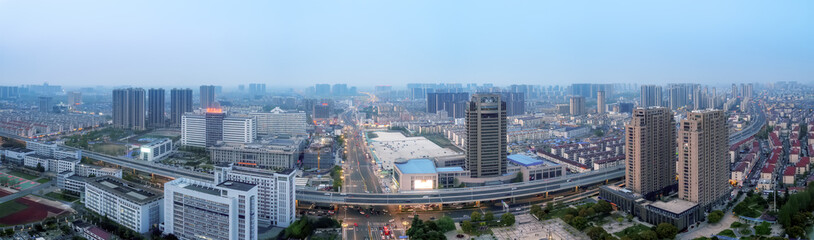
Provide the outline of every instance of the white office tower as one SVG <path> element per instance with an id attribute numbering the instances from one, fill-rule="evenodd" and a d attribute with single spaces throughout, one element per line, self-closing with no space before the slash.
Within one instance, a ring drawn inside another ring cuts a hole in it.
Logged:
<path id="1" fill-rule="evenodd" d="M 223 136 L 222 141 L 226 143 L 249 143 L 253 142 L 257 135 L 256 124 L 254 118 L 248 117 L 227 117 L 223 119 Z"/>
<path id="2" fill-rule="evenodd" d="M 288 227 L 295 219 L 295 187 L 294 182 L 296 170 L 292 169 L 287 169 L 280 171 L 274 171 L 251 167 L 228 164 L 220 164 L 215 166 L 214 182 L 234 181 L 258 185 L 258 206 L 259 216 L 258 221 L 260 225 L 265 226 L 273 225 L 280 227 Z"/>
<path id="3" fill-rule="evenodd" d="M 185 146 L 206 147 L 206 120 L 204 116 L 205 115 L 189 113 L 182 114 L 181 123 L 181 129 L 182 133 L 181 144 Z"/>
<path id="4" fill-rule="evenodd" d="M 251 113 L 250 116 L 257 118 L 257 131 L 262 134 L 276 135 L 278 134 L 301 135 L 306 135 L 306 113 L 301 111 L 297 112 L 287 112 L 279 108 L 275 108 L 269 112 L 265 112 Z"/>
<path id="5" fill-rule="evenodd" d="M 166 209 L 164 216 L 164 233 L 174 235 L 181 239 L 219 239 L 254 240 L 258 239 L 258 219 L 257 215 L 258 201 L 258 189 L 256 185 L 232 181 L 226 181 L 216 185 L 184 178 L 179 178 L 164 184 L 164 202 Z"/>
<path id="6" fill-rule="evenodd" d="M 108 217 L 109 219 L 139 233 L 145 233 L 149 231 L 151 227 L 156 226 L 161 222 L 161 217 L 163 213 L 163 204 L 161 192 L 130 182 L 111 176 L 105 176 L 89 179 L 85 186 L 84 194 L 85 204 L 86 208 L 100 215 Z"/>

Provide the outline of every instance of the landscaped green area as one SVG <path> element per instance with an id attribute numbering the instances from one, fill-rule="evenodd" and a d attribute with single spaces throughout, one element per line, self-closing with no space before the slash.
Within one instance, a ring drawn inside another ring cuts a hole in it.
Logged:
<path id="1" fill-rule="evenodd" d="M 34 180 L 40 177 L 38 176 L 33 175 L 17 170 L 12 170 L 7 173 L 18 177 L 24 178 L 30 180 Z"/>
<path id="2" fill-rule="evenodd" d="M 118 156 L 123 155 L 127 153 L 127 147 L 123 145 L 108 143 L 101 143 L 99 144 L 94 144 L 89 146 L 89 150 L 91 151 L 100 153 L 113 156 Z"/>
<path id="3" fill-rule="evenodd" d="M 749 194 L 745 199 L 734 207 L 733 211 L 736 215 L 754 218 L 757 218 L 761 216 L 764 210 L 768 208 L 768 203 L 761 195 L 757 194 Z"/>
<path id="4" fill-rule="evenodd" d="M 0 218 L 1 218 L 28 208 L 28 206 L 13 200 L 0 204 Z"/>
<path id="5" fill-rule="evenodd" d="M 78 198 L 74 196 L 68 195 L 64 193 L 50 192 L 46 194 L 45 195 L 45 196 L 53 199 L 58 200 L 69 202 L 73 202 L 77 200 L 78 200 Z"/>
<path id="6" fill-rule="evenodd" d="M 727 229 L 718 233 L 717 235 L 725 236 L 735 238 L 737 237 L 733 230 L 729 229 Z"/>
<path id="7" fill-rule="evenodd" d="M 41 183 L 46 183 L 52 180 L 48 179 L 49 178 L 39 178 L 41 179 L 37 179 L 36 182 Z"/>
<path id="8" fill-rule="evenodd" d="M 650 230 L 650 228 L 644 225 L 640 224 L 636 224 L 636 225 L 626 228 L 624 230 L 614 233 L 614 235 L 621 238 L 625 236 L 630 236 L 637 235 L 642 232 Z"/>

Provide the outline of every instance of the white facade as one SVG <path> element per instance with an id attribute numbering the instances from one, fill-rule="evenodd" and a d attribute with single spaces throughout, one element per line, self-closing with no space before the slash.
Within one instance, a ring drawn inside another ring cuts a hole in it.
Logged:
<path id="1" fill-rule="evenodd" d="M 36 154 L 36 152 L 32 150 L 28 149 L 17 148 L 15 149 L 8 149 L 1 151 L 5 157 L 6 157 L 7 161 L 12 162 L 19 164 L 23 163 L 26 156 Z"/>
<path id="2" fill-rule="evenodd" d="M 148 144 L 140 146 L 140 156 L 141 160 L 147 161 L 151 162 L 163 159 L 170 155 L 173 151 L 173 142 L 168 137 L 163 139 L 159 139 Z"/>
<path id="3" fill-rule="evenodd" d="M 306 113 L 301 111 L 297 112 L 288 112 L 284 111 L 279 108 L 275 108 L 269 112 L 257 113 L 249 114 L 257 119 L 257 133 L 274 135 L 279 134 L 302 135 L 306 134 L 306 130 L 307 122 Z"/>
<path id="4" fill-rule="evenodd" d="M 182 178 L 165 183 L 164 194 L 164 204 L 166 208 L 164 215 L 164 233 L 174 235 L 181 239 L 221 239 L 254 240 L 258 239 L 258 219 L 257 215 L 258 189 L 255 185 L 230 181 L 226 181 L 218 185 Z"/>
<path id="5" fill-rule="evenodd" d="M 32 168 L 36 168 L 38 165 L 43 167 L 47 171 L 59 173 L 66 171 L 74 171 L 75 166 L 80 162 L 80 160 L 71 158 L 59 159 L 55 159 L 37 154 L 33 154 L 25 156 L 23 165 Z"/>
<path id="6" fill-rule="evenodd" d="M 206 147 L 206 120 L 203 115 L 197 114 L 188 113 L 183 115 L 181 121 L 181 129 L 182 135 L 181 140 L 181 144 L 186 146 L 201 147 Z"/>
<path id="7" fill-rule="evenodd" d="M 295 167 L 300 152 L 297 145 L 273 145 L 257 143 L 251 144 L 221 144 L 209 148 L 210 154 L 210 158 L 215 164 L 232 163 L 250 163 L 262 168 L 286 169 Z"/>
<path id="8" fill-rule="evenodd" d="M 253 142 L 257 135 L 256 124 L 254 118 L 235 117 L 228 117 L 223 119 L 223 142 L 230 143 L 249 143 Z"/>
<path id="9" fill-rule="evenodd" d="M 81 164 L 81 163 L 76 165 L 74 171 L 76 175 L 84 177 L 91 177 L 112 176 L 118 178 L 122 178 L 122 169 L 112 168 L 100 167 L 100 166 Z"/>
<path id="10" fill-rule="evenodd" d="M 51 143 L 46 143 L 30 141 L 26 141 L 26 148 L 34 151 L 39 155 L 47 157 L 54 157 L 54 153 L 58 148 L 57 144 Z"/>
<path id="11" fill-rule="evenodd" d="M 290 169 L 278 172 L 250 167 L 233 166 L 230 164 L 216 166 L 215 171 L 214 182 L 218 183 L 229 180 L 239 182 L 253 184 L 258 186 L 258 194 L 259 198 L 258 205 L 259 214 L 258 222 L 265 226 L 272 225 L 280 227 L 288 227 L 295 219 L 295 187 L 294 182 L 296 170 Z"/>
<path id="12" fill-rule="evenodd" d="M 145 188 L 129 182 L 109 176 L 104 177 L 89 179 L 85 186 L 85 204 L 86 208 L 110 219 L 130 229 L 140 233 L 145 233 L 149 231 L 152 226 L 157 226 L 161 221 L 164 205 L 163 196 L 160 192 L 150 189 Z"/>

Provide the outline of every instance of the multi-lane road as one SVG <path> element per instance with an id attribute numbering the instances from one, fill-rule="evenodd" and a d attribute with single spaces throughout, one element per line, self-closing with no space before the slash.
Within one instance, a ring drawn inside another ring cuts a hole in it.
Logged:
<path id="1" fill-rule="evenodd" d="M 345 178 L 343 192 L 372 193 L 382 193 L 382 188 L 381 180 L 374 171 L 374 164 L 367 160 L 366 153 L 366 145 L 362 136 L 363 132 L 355 123 L 352 111 L 347 111 L 340 116 L 346 124 L 347 132 L 344 134 L 346 138 L 345 140 L 347 153 L 345 163 L 343 166 Z"/>

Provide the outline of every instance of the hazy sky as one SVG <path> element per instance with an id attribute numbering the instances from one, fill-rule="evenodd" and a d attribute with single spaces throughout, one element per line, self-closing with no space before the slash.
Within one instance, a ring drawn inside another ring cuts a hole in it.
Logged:
<path id="1" fill-rule="evenodd" d="M 726 82 L 758 82 L 792 80 L 811 83 L 814 76 L 814 1 L 483 1 L 240 1 L 160 0 L 156 1 L 0 0 L 0 85 L 34 84 L 85 85 L 113 85 L 164 86 L 209 84 L 234 85 L 259 81 L 274 86 L 302 86 L 317 83 L 347 82 L 352 85 L 392 84 L 399 87 L 408 82 L 420 82 L 565 84 L 575 82 L 633 82 L 644 83 L 693 82 L 710 84 Z"/>

